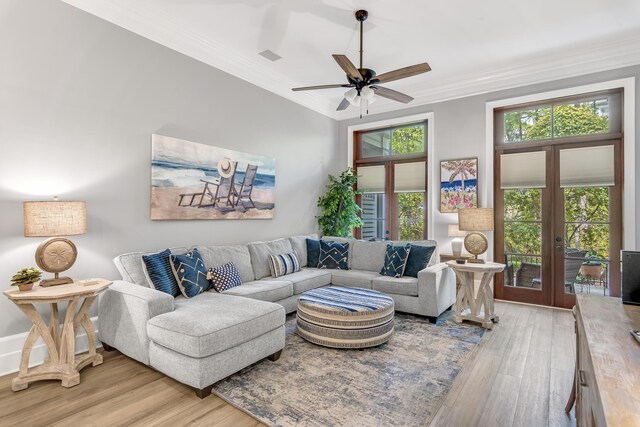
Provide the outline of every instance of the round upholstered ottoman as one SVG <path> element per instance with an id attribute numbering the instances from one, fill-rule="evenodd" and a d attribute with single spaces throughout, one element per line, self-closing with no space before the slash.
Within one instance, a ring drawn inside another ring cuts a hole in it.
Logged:
<path id="1" fill-rule="evenodd" d="M 306 291 L 299 298 L 297 309 L 297 334 L 309 342 L 328 347 L 357 349 L 376 346 L 385 343 L 391 338 L 394 328 L 394 302 L 392 298 L 381 292 L 365 289 L 333 286 Z"/>

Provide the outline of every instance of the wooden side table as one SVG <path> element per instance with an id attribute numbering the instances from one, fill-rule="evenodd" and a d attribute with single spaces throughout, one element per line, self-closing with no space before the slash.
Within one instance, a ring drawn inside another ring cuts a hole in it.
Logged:
<path id="1" fill-rule="evenodd" d="M 25 390 L 31 382 L 42 380 L 60 380 L 63 387 L 71 387 L 80 383 L 79 371 L 89 364 L 96 366 L 102 363 L 102 355 L 96 352 L 96 334 L 87 312 L 98 294 L 110 285 L 110 281 L 98 279 L 98 283 L 90 285 L 82 285 L 77 282 L 69 284 L 46 287 L 35 286 L 31 291 L 21 291 L 14 289 L 3 291 L 4 295 L 17 305 L 33 323 L 22 350 L 19 374 L 12 381 L 12 391 Z M 42 337 L 49 353 L 42 364 L 33 368 L 28 368 L 31 351 L 38 337 Z M 80 327 L 84 328 L 87 334 L 89 350 L 87 354 L 75 356 L 75 338 Z M 46 324 L 36 309 L 34 304 L 51 304 L 51 317 L 49 325 Z M 67 310 L 61 331 L 59 320 L 58 303 L 68 301 Z M 81 298 L 85 298 L 78 311 L 77 309 Z"/>
<path id="2" fill-rule="evenodd" d="M 439 256 L 441 264 L 442 262 L 455 261 L 456 259 L 460 259 L 460 258 L 468 260 L 474 258 L 474 256 L 470 254 L 462 254 L 459 256 L 455 256 L 451 253 L 440 253 Z M 456 276 L 456 288 L 457 290 L 461 287 L 461 282 L 457 275 Z"/>
<path id="3" fill-rule="evenodd" d="M 494 314 L 494 301 L 493 294 L 490 284 L 495 274 L 502 271 L 506 266 L 502 264 L 490 262 L 486 263 L 472 263 L 458 264 L 454 261 L 448 261 L 447 265 L 455 271 L 457 277 L 459 277 L 462 284 L 458 292 L 456 299 L 454 321 L 459 324 L 464 320 L 468 320 L 481 323 L 484 328 L 493 329 L 493 324 L 499 322 L 499 317 Z M 475 297 L 474 288 L 474 273 L 482 273 L 482 277 L 477 297 Z"/>

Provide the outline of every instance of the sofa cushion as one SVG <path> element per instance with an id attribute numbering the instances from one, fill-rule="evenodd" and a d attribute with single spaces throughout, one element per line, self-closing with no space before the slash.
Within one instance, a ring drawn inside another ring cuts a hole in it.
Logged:
<path id="1" fill-rule="evenodd" d="M 293 283 L 293 294 L 299 294 L 309 290 L 328 285 L 331 283 L 332 276 L 330 271 L 323 269 L 309 269 L 307 268 L 295 273 L 279 278 L 269 279 L 274 281 L 283 280 L 289 281 Z"/>
<path id="2" fill-rule="evenodd" d="M 397 278 L 386 276 L 381 276 L 372 280 L 372 289 L 388 294 L 392 294 L 412 296 L 418 296 L 418 279 L 411 277 L 403 277 Z"/>
<path id="3" fill-rule="evenodd" d="M 387 243 L 388 242 L 369 242 L 358 240 L 353 241 L 353 247 L 351 264 L 351 268 L 357 270 L 364 270 L 376 272 L 379 272 L 383 266 Z"/>
<path id="4" fill-rule="evenodd" d="M 242 283 L 239 273 L 233 262 L 228 263 L 220 266 L 209 268 L 207 277 L 211 284 L 212 289 L 219 293 L 241 285 Z"/>
<path id="5" fill-rule="evenodd" d="M 381 277 L 378 272 L 373 272 L 361 270 L 330 270 L 332 274 L 332 284 L 336 285 L 354 287 L 358 287 L 368 289 L 372 289 L 372 279 Z"/>
<path id="6" fill-rule="evenodd" d="M 395 240 L 397 241 L 388 242 L 394 245 L 403 245 L 408 243 L 414 246 L 430 247 L 434 247 L 433 255 L 429 261 L 428 267 L 432 266 L 438 263 L 438 255 L 437 242 L 433 240 L 418 240 L 414 241 L 402 240 Z"/>
<path id="7" fill-rule="evenodd" d="M 349 243 L 348 264 L 348 269 L 352 268 L 351 264 L 353 257 L 353 245 L 355 241 L 355 239 L 351 238 L 347 238 L 331 236 L 325 236 L 321 238 L 321 240 L 342 243 Z"/>
<path id="8" fill-rule="evenodd" d="M 402 277 L 406 267 L 408 258 L 412 247 L 409 243 L 402 246 L 387 245 L 383 268 L 381 270 L 379 274 L 396 278 Z"/>
<path id="9" fill-rule="evenodd" d="M 147 322 L 147 334 L 153 342 L 187 356 L 197 358 L 207 357 L 252 340 L 283 325 L 285 320 L 285 310 L 279 305 L 245 298 L 213 293 L 205 293 L 191 299 L 176 300 L 174 311 L 156 316 Z"/>
<path id="10" fill-rule="evenodd" d="M 434 256 L 435 246 L 420 246 L 411 244 L 411 250 L 408 257 L 405 270 L 403 275 L 417 278 L 419 271 L 431 265 L 431 260 L 436 257 Z"/>
<path id="11" fill-rule="evenodd" d="M 155 254 L 145 255 L 141 255 L 149 284 L 152 288 L 163 292 L 175 297 L 175 296 L 180 295 L 181 292 L 172 269 L 170 259 L 171 251 L 167 249 L 163 251 Z"/>
<path id="12" fill-rule="evenodd" d="M 147 287 L 151 287 L 144 271 L 142 256 L 145 255 L 151 255 L 159 251 L 153 252 L 135 252 L 122 254 L 116 257 L 113 261 L 122 277 L 124 281 Z M 170 248 L 171 254 L 183 254 L 187 252 L 189 248 L 179 247 Z"/>
<path id="13" fill-rule="evenodd" d="M 251 261 L 251 257 L 247 245 L 235 245 L 233 246 L 195 246 L 200 251 L 206 267 L 213 267 L 233 262 L 239 272 L 242 282 L 247 282 L 255 280 Z"/>
<path id="14" fill-rule="evenodd" d="M 181 292 L 186 298 L 191 298 L 210 289 L 211 285 L 207 279 L 207 270 L 200 254 L 195 248 L 183 255 L 170 255 L 171 266 L 179 286 Z"/>
<path id="15" fill-rule="evenodd" d="M 269 255 L 269 265 L 271 276 L 275 278 L 291 274 L 300 271 L 301 267 L 300 262 L 294 250 L 293 252 L 275 255 Z"/>
<path id="16" fill-rule="evenodd" d="M 349 242 L 341 243 L 329 241 L 324 241 L 320 240 L 320 252 L 318 268 L 323 269 L 335 269 L 348 270 L 348 264 Z"/>
<path id="17" fill-rule="evenodd" d="M 223 292 L 226 295 L 234 295 L 271 302 L 275 302 L 293 295 L 293 287 L 292 282 L 281 280 L 283 281 L 270 280 L 261 280 L 244 283 L 242 285 Z"/>
<path id="18" fill-rule="evenodd" d="M 307 267 L 313 268 L 317 268 L 319 263 L 320 251 L 320 241 L 313 239 L 306 239 L 307 259 Z"/>
<path id="19" fill-rule="evenodd" d="M 297 255 L 301 264 L 301 267 L 307 267 L 307 245 L 306 240 L 311 239 L 318 240 L 318 234 L 310 234 L 308 235 L 303 235 L 288 237 L 293 250 Z"/>
<path id="20" fill-rule="evenodd" d="M 278 239 L 267 242 L 253 242 L 248 244 L 248 248 L 251 256 L 251 263 L 256 281 L 270 275 L 269 262 L 269 255 L 286 253 L 292 251 L 291 242 L 287 239 Z"/>

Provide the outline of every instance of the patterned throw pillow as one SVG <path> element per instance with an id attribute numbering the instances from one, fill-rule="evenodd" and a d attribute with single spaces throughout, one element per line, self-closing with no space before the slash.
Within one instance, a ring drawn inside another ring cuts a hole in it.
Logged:
<path id="1" fill-rule="evenodd" d="M 207 277 L 213 289 L 218 292 L 222 292 L 242 284 L 239 272 L 233 262 L 228 263 L 220 266 L 209 268 Z"/>
<path id="2" fill-rule="evenodd" d="M 320 240 L 320 251 L 318 268 L 323 269 L 335 269 L 348 270 L 348 258 L 349 244 L 348 242 L 342 243 Z"/>
<path id="3" fill-rule="evenodd" d="M 320 241 L 318 240 L 310 239 L 306 238 L 307 256 L 307 267 L 312 268 L 317 268 L 318 266 L 320 254 Z"/>
<path id="4" fill-rule="evenodd" d="M 273 255 L 269 255 L 269 266 L 271 273 L 271 277 L 279 277 L 296 272 L 301 270 L 300 263 L 297 256 L 295 252 L 284 253 L 286 254 Z"/>
<path id="5" fill-rule="evenodd" d="M 177 282 L 172 270 L 170 260 L 171 251 L 167 249 L 162 252 L 148 255 L 143 255 L 142 260 L 147 272 L 148 278 L 153 288 L 166 293 L 175 297 L 181 293 Z"/>
<path id="6" fill-rule="evenodd" d="M 201 293 L 206 291 L 210 288 L 210 284 L 207 278 L 207 270 L 200 254 L 197 249 L 193 249 L 184 255 L 170 255 L 171 266 L 181 292 L 186 298 L 191 298 Z"/>
<path id="7" fill-rule="evenodd" d="M 403 275 L 417 278 L 419 271 L 427 267 L 433 254 L 435 250 L 435 246 L 425 246 L 411 245 L 411 248 L 404 273 Z"/>
<path id="8" fill-rule="evenodd" d="M 411 244 L 407 244 L 402 246 L 387 245 L 383 267 L 379 274 L 383 275 L 398 278 L 403 276 L 411 249 Z"/>

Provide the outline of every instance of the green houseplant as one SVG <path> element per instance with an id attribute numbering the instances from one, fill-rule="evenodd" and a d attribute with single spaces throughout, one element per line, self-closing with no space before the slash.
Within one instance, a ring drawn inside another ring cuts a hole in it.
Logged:
<path id="1" fill-rule="evenodd" d="M 27 291 L 31 290 L 33 286 L 36 281 L 40 280 L 42 273 L 41 271 L 33 267 L 28 267 L 18 270 L 11 280 L 11 286 L 18 286 L 20 291 Z"/>
<path id="2" fill-rule="evenodd" d="M 354 189 L 357 179 L 352 168 L 349 168 L 336 177 L 329 175 L 329 183 L 324 194 L 319 199 L 317 205 L 323 211 L 317 218 L 322 236 L 351 237 L 353 227 L 362 227 L 362 221 L 359 215 L 362 210 L 357 204 L 354 197 L 360 193 Z"/>

